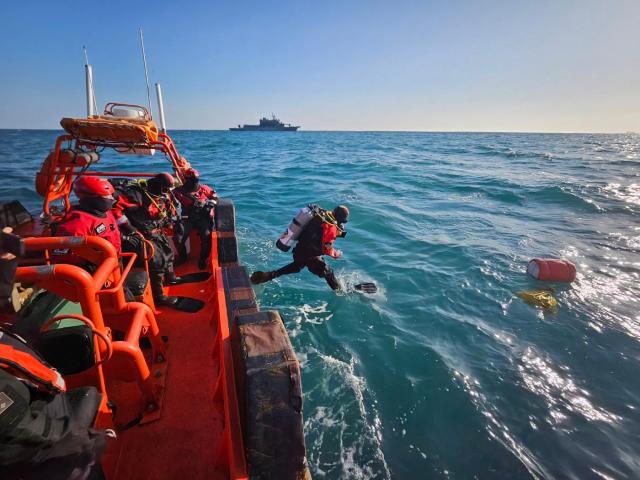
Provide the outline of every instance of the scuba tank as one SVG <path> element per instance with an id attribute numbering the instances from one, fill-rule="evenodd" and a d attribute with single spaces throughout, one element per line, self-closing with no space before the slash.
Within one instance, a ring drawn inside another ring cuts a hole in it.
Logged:
<path id="1" fill-rule="evenodd" d="M 293 219 L 285 231 L 276 242 L 277 248 L 284 252 L 289 251 L 294 241 L 298 239 L 300 235 L 306 226 L 314 217 L 319 209 L 318 205 L 309 205 L 299 210 L 299 211 Z"/>

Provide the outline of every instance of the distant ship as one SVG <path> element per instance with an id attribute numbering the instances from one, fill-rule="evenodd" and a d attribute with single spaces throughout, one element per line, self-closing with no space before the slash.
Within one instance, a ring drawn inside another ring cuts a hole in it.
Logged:
<path id="1" fill-rule="evenodd" d="M 271 120 L 265 117 L 261 118 L 258 125 L 245 125 L 236 127 L 232 127 L 228 130 L 235 131 L 296 131 L 300 126 L 293 126 L 290 124 L 284 124 L 277 118 L 272 114 Z"/>

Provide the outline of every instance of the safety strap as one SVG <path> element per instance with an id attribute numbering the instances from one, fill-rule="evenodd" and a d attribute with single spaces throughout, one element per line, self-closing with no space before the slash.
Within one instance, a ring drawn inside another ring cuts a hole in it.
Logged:
<path id="1" fill-rule="evenodd" d="M 315 216 L 317 216 L 322 222 L 327 223 L 333 225 L 338 229 L 339 233 L 344 233 L 332 212 L 321 208 L 316 205 L 309 205 L 309 208 L 311 208 Z"/>

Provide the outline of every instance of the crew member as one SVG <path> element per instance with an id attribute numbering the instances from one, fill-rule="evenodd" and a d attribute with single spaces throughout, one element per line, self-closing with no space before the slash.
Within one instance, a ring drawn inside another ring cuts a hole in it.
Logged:
<path id="1" fill-rule="evenodd" d="M 117 222 L 112 210 L 115 201 L 113 196 L 114 188 L 110 182 L 97 176 L 81 176 L 74 182 L 74 192 L 79 200 L 79 204 L 68 212 L 61 221 L 53 226 L 52 233 L 57 236 L 98 236 L 105 239 L 115 247 L 118 254 L 121 254 L 121 237 Z M 56 257 L 56 262 L 82 265 L 85 261 L 77 255 L 69 254 L 65 251 L 55 251 Z"/>
<path id="2" fill-rule="evenodd" d="M 187 260 L 186 242 L 195 228 L 200 236 L 200 253 L 198 267 L 204 269 L 211 252 L 211 234 L 214 228 L 214 209 L 218 198 L 214 189 L 199 182 L 199 173 L 196 169 L 190 168 L 184 172 L 184 184 L 174 190 L 174 194 L 181 204 L 184 229 L 182 236 L 177 245 L 182 262 Z"/>
<path id="3" fill-rule="evenodd" d="M 0 328 L 0 478 L 32 480 L 43 478 L 57 480 L 103 478 L 99 463 L 99 457 L 104 447 L 107 436 L 114 436 L 113 432 L 93 430 L 78 413 L 82 407 L 77 399 L 98 395 L 94 387 L 90 387 L 79 396 L 71 392 L 67 393 L 64 380 L 60 374 L 43 360 L 24 340 L 7 330 Z M 0 314 L 10 318 L 15 312 L 9 298 L 15 281 L 17 258 L 12 254 L 3 250 L 0 243 Z M 1 235 L 10 235 L 10 229 L 4 229 Z M 73 403 L 69 402 L 72 396 L 77 400 Z"/>
<path id="4" fill-rule="evenodd" d="M 123 251 L 138 253 L 139 258 L 144 258 L 145 248 L 144 243 L 139 235 L 151 242 L 154 248 L 154 254 L 149 263 L 150 281 L 155 304 L 176 307 L 179 298 L 163 295 L 163 280 L 170 285 L 180 282 L 174 271 L 174 255 L 165 229 L 171 227 L 177 215 L 170 193 L 174 185 L 174 178 L 168 173 L 161 173 L 149 179 L 117 185 L 116 189 L 117 199 L 114 209 L 123 237 Z"/>
<path id="5" fill-rule="evenodd" d="M 337 238 L 346 234 L 344 224 L 348 222 L 349 210 L 345 205 L 336 206 L 332 213 L 321 209 L 319 214 L 314 216 L 305 227 L 299 237 L 296 245 L 293 250 L 293 262 L 275 271 L 264 272 L 256 271 L 251 276 L 252 283 L 257 284 L 266 282 L 283 275 L 300 272 L 305 266 L 314 274 L 325 279 L 330 287 L 334 290 L 341 290 L 341 286 L 332 269 L 323 259 L 323 255 L 328 255 L 334 258 L 339 258 L 342 253 L 334 248 L 334 242 Z"/>

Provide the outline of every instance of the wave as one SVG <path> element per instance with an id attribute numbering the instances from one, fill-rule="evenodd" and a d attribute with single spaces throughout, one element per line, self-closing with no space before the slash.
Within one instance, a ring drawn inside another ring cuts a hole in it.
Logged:
<path id="1" fill-rule="evenodd" d="M 516 149 L 511 147 L 504 147 L 485 145 L 476 145 L 472 153 L 483 155 L 501 157 L 513 159 L 524 158 L 528 159 L 549 160 L 560 158 L 557 155 L 550 152 L 542 152 Z"/>
<path id="2" fill-rule="evenodd" d="M 595 213 L 602 213 L 607 210 L 601 206 L 592 199 L 572 186 L 567 185 L 565 186 L 551 186 L 538 189 L 529 189 L 525 194 L 529 202 L 550 203 L 573 208 L 583 211 Z"/>
<path id="3" fill-rule="evenodd" d="M 370 396 L 365 379 L 355 373 L 357 360 L 352 356 L 348 362 L 321 352 L 312 347 L 305 352 L 305 370 L 302 374 L 318 378 L 317 383 L 306 389 L 306 401 L 305 430 L 307 434 L 307 453 L 310 467 L 314 476 L 323 476 L 360 479 L 390 479 L 391 474 L 382 449 L 383 439 L 379 414 L 374 407 L 374 402 L 365 398 Z M 329 446 L 336 443 L 340 446 L 338 451 Z"/>

